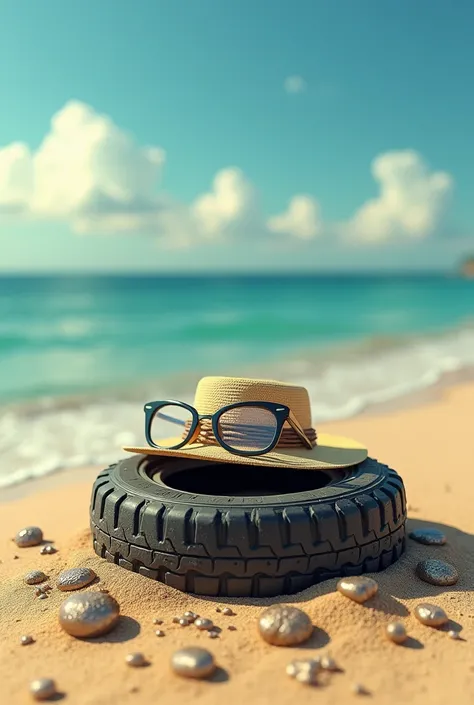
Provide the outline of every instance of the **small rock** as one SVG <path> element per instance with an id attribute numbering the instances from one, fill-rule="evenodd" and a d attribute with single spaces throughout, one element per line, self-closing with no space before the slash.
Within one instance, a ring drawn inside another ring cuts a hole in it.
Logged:
<path id="1" fill-rule="evenodd" d="M 26 574 L 24 580 L 29 585 L 33 585 L 41 583 L 45 581 L 48 577 L 43 571 L 39 570 L 33 570 Z"/>
<path id="2" fill-rule="evenodd" d="M 148 665 L 148 662 L 143 653 L 139 652 L 129 653 L 125 658 L 126 664 L 132 667 L 143 667 Z"/>
<path id="3" fill-rule="evenodd" d="M 40 549 L 40 554 L 43 555 L 51 555 L 56 553 L 57 549 L 51 544 L 47 544 Z"/>
<path id="4" fill-rule="evenodd" d="M 88 585 L 95 580 L 96 574 L 92 569 L 85 567 L 78 567 L 76 568 L 68 569 L 61 572 L 58 578 L 57 587 L 62 591 L 69 591 L 78 590 Z"/>
<path id="5" fill-rule="evenodd" d="M 15 540 L 17 546 L 22 548 L 27 547 L 36 546 L 42 543 L 43 539 L 43 532 L 39 527 L 35 526 L 29 526 L 19 531 L 16 535 L 14 540 Z"/>
<path id="6" fill-rule="evenodd" d="M 401 644 L 405 642 L 408 637 L 406 629 L 403 623 L 394 621 L 389 623 L 386 628 L 386 634 L 389 639 L 393 642 L 397 644 Z"/>
<path id="7" fill-rule="evenodd" d="M 43 600 L 48 598 L 48 596 L 46 592 L 42 591 L 38 596 L 38 599 Z"/>
<path id="8" fill-rule="evenodd" d="M 265 641 L 271 644 L 279 646 L 289 646 L 302 643 L 310 637 L 313 631 L 313 625 L 308 615 L 300 609 L 291 606 L 281 605 L 275 605 L 263 611 L 258 622 L 258 627 L 260 635 Z"/>
<path id="9" fill-rule="evenodd" d="M 433 528 L 427 528 L 425 529 L 418 529 L 410 532 L 409 537 L 413 540 L 419 543 L 426 545 L 442 545 L 446 544 L 446 536 L 442 532 L 437 529 Z"/>
<path id="10" fill-rule="evenodd" d="M 23 645 L 29 645 L 33 643 L 35 641 L 31 635 L 22 635 L 20 639 L 20 644 Z"/>
<path id="11" fill-rule="evenodd" d="M 287 675 L 302 683 L 309 685 L 315 685 L 317 682 L 317 677 L 320 671 L 321 667 L 318 659 L 304 659 L 292 661 L 286 668 Z"/>
<path id="12" fill-rule="evenodd" d="M 423 624 L 428 626 L 437 627 L 447 624 L 448 618 L 445 612 L 441 607 L 427 603 L 423 603 L 416 606 L 414 612 L 416 618 Z"/>
<path id="13" fill-rule="evenodd" d="M 214 639 L 219 637 L 219 636 L 218 632 L 214 631 L 215 630 L 211 630 L 207 632 L 209 637 L 209 638 Z"/>
<path id="14" fill-rule="evenodd" d="M 340 670 L 335 659 L 327 655 L 323 655 L 319 660 L 320 665 L 322 669 L 331 672 L 336 672 Z"/>
<path id="15" fill-rule="evenodd" d="M 180 620 L 180 617 L 174 616 L 172 622 L 178 624 L 179 624 Z"/>
<path id="16" fill-rule="evenodd" d="M 459 631 L 451 630 L 448 633 L 449 638 L 453 639 L 454 640 L 461 640 L 460 632 Z"/>
<path id="17" fill-rule="evenodd" d="M 157 625 L 161 625 L 163 624 L 163 620 L 161 619 L 156 618 L 153 620 L 153 624 Z"/>
<path id="18" fill-rule="evenodd" d="M 48 678 L 43 678 L 32 681 L 30 685 L 30 692 L 34 699 L 39 701 L 46 700 L 55 696 L 57 692 L 56 687 L 55 680 Z"/>
<path id="19" fill-rule="evenodd" d="M 230 625 L 227 627 L 229 631 L 236 631 L 237 629 L 238 628 L 233 625 Z"/>
<path id="20" fill-rule="evenodd" d="M 188 647 L 175 652 L 172 656 L 171 661 L 171 668 L 176 674 L 184 677 L 200 679 L 206 678 L 213 674 L 216 668 L 216 664 L 213 655 L 205 649 L 198 647 Z"/>
<path id="21" fill-rule="evenodd" d="M 444 561 L 437 559 L 428 559 L 418 563 L 416 567 L 416 575 L 422 580 L 428 583 L 439 586 L 449 586 L 457 583 L 459 576 L 458 572 L 454 566 Z"/>
<path id="22" fill-rule="evenodd" d="M 191 622 L 191 623 L 196 621 L 195 620 L 199 618 L 199 615 L 194 612 L 190 611 L 186 611 L 183 616 Z"/>
<path id="23" fill-rule="evenodd" d="M 119 622 L 120 608 L 116 600 L 108 594 L 97 592 L 85 592 L 70 595 L 62 604 L 59 613 L 59 621 L 62 628 L 71 636 L 85 638 L 98 636 L 108 632 Z"/>
<path id="24" fill-rule="evenodd" d="M 185 627 L 189 626 L 191 623 L 189 620 L 184 617 L 183 617 L 179 619 L 178 622 L 180 626 Z"/>
<path id="25" fill-rule="evenodd" d="M 368 690 L 362 684 L 358 683 L 357 683 L 352 686 L 352 690 L 355 695 L 368 695 Z"/>
<path id="26" fill-rule="evenodd" d="M 159 629 L 155 631 L 155 635 L 158 637 L 163 637 L 165 636 L 165 632 Z"/>
<path id="27" fill-rule="evenodd" d="M 212 621 L 209 619 L 201 618 L 199 618 L 195 620 L 194 625 L 200 630 L 208 630 L 212 629 L 214 625 Z"/>
<path id="28" fill-rule="evenodd" d="M 227 607 L 222 610 L 222 614 L 226 616 L 235 616 L 235 614 L 231 608 Z"/>
<path id="29" fill-rule="evenodd" d="M 365 602 L 374 596 L 378 590 L 378 585 L 376 581 L 371 578 L 364 576 L 354 576 L 340 579 L 337 584 L 337 590 L 345 596 L 360 604 Z"/>
<path id="30" fill-rule="evenodd" d="M 217 613 L 221 613 L 222 611 L 223 610 L 219 607 L 217 607 L 216 610 Z"/>

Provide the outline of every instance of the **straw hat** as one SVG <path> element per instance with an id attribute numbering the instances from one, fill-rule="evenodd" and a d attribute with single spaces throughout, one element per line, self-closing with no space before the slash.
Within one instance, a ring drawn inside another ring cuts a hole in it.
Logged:
<path id="1" fill-rule="evenodd" d="M 357 464 L 367 459 L 367 449 L 355 440 L 323 433 L 318 434 L 314 446 L 311 450 L 304 445 L 285 423 L 284 432 L 274 450 L 264 455 L 243 457 L 227 451 L 218 444 L 212 433 L 203 431 L 195 442 L 177 449 L 146 447 L 124 447 L 125 452 L 171 457 L 180 457 L 219 462 L 259 466 L 277 466 L 298 469 L 310 469 L 341 468 Z M 275 381 L 227 377 L 204 377 L 198 384 L 193 405 L 201 415 L 213 414 L 225 406 L 239 402 L 252 401 L 271 402 L 288 406 L 299 423 L 311 438 L 315 438 L 315 430 L 312 425 L 310 401 L 307 390 L 303 387 Z M 183 441 L 181 437 L 163 440 L 159 445 L 174 446 Z"/>

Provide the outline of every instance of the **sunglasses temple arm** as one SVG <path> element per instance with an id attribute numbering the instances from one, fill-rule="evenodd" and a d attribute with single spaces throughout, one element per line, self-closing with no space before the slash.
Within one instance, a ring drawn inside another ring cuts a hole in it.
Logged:
<path id="1" fill-rule="evenodd" d="M 306 435 L 303 429 L 293 414 L 290 409 L 288 418 L 288 422 L 301 439 L 302 439 L 309 449 L 313 449 L 313 444 L 310 440 Z"/>

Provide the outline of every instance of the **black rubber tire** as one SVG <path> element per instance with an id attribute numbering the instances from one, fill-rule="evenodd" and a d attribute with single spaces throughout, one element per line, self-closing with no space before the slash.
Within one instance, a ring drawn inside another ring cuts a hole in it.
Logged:
<path id="1" fill-rule="evenodd" d="M 102 471 L 95 481 L 91 498 L 90 517 L 95 550 L 98 555 L 123 567 L 183 591 L 201 595 L 263 597 L 295 593 L 325 579 L 383 570 L 398 559 L 405 547 L 406 502 L 403 481 L 394 470 L 370 458 L 348 471 L 333 472 L 331 484 L 316 489 L 266 496 L 215 496 L 173 489 L 164 480 L 193 466 L 193 482 L 199 484 L 197 462 L 181 459 L 160 459 L 144 456 L 133 456 Z M 312 474 L 299 470 L 293 472 L 305 474 L 297 482 L 307 482 Z M 227 466 L 227 473 L 239 473 L 241 466 Z M 200 463 L 209 467 L 213 463 Z"/>

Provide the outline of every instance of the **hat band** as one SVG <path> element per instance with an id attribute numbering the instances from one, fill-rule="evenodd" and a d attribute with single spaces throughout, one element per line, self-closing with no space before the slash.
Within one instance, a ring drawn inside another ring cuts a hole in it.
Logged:
<path id="1" fill-rule="evenodd" d="M 290 427 L 283 429 L 276 448 L 292 448 L 307 447 L 295 431 Z M 198 436 L 194 439 L 193 443 L 199 443 L 205 445 L 220 445 L 214 435 L 211 421 L 207 419 L 200 420 L 200 431 Z M 313 446 L 317 446 L 317 431 L 313 428 L 303 428 L 304 432 L 308 439 L 312 442 Z M 187 422 L 185 426 L 185 430 L 182 436 L 183 439 L 188 437 L 191 422 Z"/>

